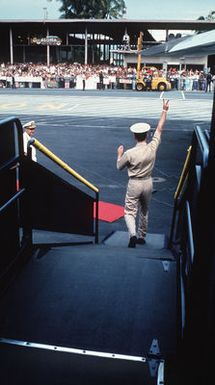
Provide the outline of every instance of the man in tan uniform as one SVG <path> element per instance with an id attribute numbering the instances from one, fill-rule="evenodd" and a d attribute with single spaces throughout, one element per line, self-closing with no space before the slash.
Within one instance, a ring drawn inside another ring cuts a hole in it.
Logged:
<path id="1" fill-rule="evenodd" d="M 131 132 L 133 132 L 137 142 L 136 146 L 124 152 L 124 148 L 121 144 L 117 150 L 117 169 L 121 170 L 127 167 L 128 175 L 129 178 L 125 200 L 125 206 L 124 215 L 130 239 L 129 242 L 128 247 L 136 247 L 136 244 L 144 244 L 148 225 L 148 217 L 149 205 L 151 200 L 152 190 L 152 178 L 151 176 L 155 161 L 158 148 L 168 109 L 169 109 L 169 101 L 163 100 L 163 110 L 158 124 L 152 139 L 148 144 L 147 141 L 147 134 L 150 129 L 150 125 L 146 123 L 139 123 L 133 124 L 130 128 Z M 136 233 L 136 222 L 137 212 L 138 214 L 138 227 Z"/>

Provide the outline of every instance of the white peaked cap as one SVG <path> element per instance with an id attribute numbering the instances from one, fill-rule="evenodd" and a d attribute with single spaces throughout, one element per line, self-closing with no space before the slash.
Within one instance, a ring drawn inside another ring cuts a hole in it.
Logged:
<path id="1" fill-rule="evenodd" d="M 134 124 L 130 127 L 130 131 L 134 133 L 144 133 L 150 130 L 151 126 L 147 123 L 136 123 Z"/>
<path id="2" fill-rule="evenodd" d="M 22 126 L 25 128 L 33 127 L 34 129 L 36 126 L 36 125 L 35 121 L 32 121 L 28 122 Z"/>

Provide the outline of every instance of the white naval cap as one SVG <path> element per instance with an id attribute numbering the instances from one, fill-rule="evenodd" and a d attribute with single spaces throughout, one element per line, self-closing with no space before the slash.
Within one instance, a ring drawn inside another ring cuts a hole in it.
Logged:
<path id="1" fill-rule="evenodd" d="M 36 128 L 36 124 L 35 121 L 31 121 L 27 122 L 27 123 L 23 125 L 23 128 Z"/>
<path id="2" fill-rule="evenodd" d="M 147 123 L 136 123 L 131 126 L 130 127 L 130 131 L 134 133 L 144 133 L 150 130 L 151 126 Z"/>

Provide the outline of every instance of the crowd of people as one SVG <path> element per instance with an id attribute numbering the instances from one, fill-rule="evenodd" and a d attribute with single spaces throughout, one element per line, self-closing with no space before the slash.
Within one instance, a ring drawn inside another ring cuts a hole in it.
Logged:
<path id="1" fill-rule="evenodd" d="M 188 91 L 203 91 L 207 92 L 207 91 L 211 92 L 214 88 L 215 84 L 215 75 L 212 75 L 209 71 L 205 72 L 201 70 L 191 70 L 193 69 L 179 71 L 174 68 L 170 68 L 168 72 L 168 77 L 172 84 L 172 88 Z"/>
<path id="2" fill-rule="evenodd" d="M 25 63 L 9 64 L 2 63 L 0 66 L 0 87 L 30 87 L 53 88 L 72 88 L 81 89 L 112 88 L 130 88 L 135 89 L 136 73 L 136 66 L 118 66 L 102 64 L 103 65 L 85 65 L 78 63 L 59 63 L 48 66 L 44 64 Z M 212 91 L 215 83 L 215 75 L 209 74 L 199 69 L 184 69 L 180 70 L 175 67 L 171 67 L 166 71 L 161 69 L 157 70 L 153 67 L 147 67 L 147 69 L 143 68 L 142 73 L 143 77 L 152 76 L 162 76 L 168 79 L 171 83 L 173 89 L 189 91 L 195 90 L 204 91 Z"/>

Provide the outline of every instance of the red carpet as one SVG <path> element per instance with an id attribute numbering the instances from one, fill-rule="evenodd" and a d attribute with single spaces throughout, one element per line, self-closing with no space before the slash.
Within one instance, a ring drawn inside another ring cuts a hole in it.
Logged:
<path id="1" fill-rule="evenodd" d="M 99 220 L 105 221 L 108 222 L 113 222 L 124 216 L 124 207 L 122 206 L 106 202 L 99 201 Z M 94 207 L 94 219 L 95 217 L 95 205 Z"/>

